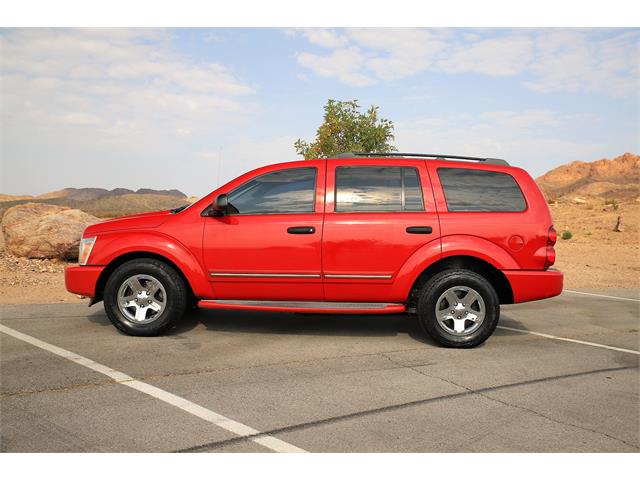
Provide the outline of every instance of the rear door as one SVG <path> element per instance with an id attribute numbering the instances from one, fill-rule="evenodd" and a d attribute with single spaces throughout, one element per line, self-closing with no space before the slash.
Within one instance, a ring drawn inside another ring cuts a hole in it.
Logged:
<path id="1" fill-rule="evenodd" d="M 440 229 L 427 169 L 423 160 L 397 159 L 338 159 L 328 160 L 325 218 L 322 245 L 323 273 L 326 301 L 394 302 L 407 300 L 391 298 L 391 287 L 399 271 L 412 254 L 423 246 L 440 238 Z"/>

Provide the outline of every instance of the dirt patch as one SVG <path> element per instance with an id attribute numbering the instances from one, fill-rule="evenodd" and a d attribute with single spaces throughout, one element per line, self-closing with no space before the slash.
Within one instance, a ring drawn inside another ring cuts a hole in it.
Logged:
<path id="1" fill-rule="evenodd" d="M 556 228 L 559 234 L 556 267 L 565 274 L 565 288 L 579 289 L 640 288 L 640 203 L 621 203 L 615 208 L 599 200 L 590 200 L 584 204 L 563 203 L 550 206 Z M 53 260 L 32 260 L 15 257 L 0 251 L 0 304 L 60 303 L 65 302 L 86 302 L 67 292 L 64 286 L 64 267 L 70 263 Z M 623 232 L 613 232 L 617 217 L 623 216 Z M 563 240 L 560 235 L 566 231 L 571 232 L 571 239 Z"/>
<path id="2" fill-rule="evenodd" d="M 636 202 L 623 203 L 616 205 L 605 205 L 604 200 L 590 200 L 584 204 L 563 203 L 550 206 L 555 226 L 559 234 L 556 248 L 557 256 L 556 267 L 565 274 L 565 288 L 640 288 L 640 205 Z M 623 232 L 613 232 L 618 216 L 623 217 Z M 561 238 L 563 232 L 571 232 L 571 238 L 565 241 Z"/>
<path id="3" fill-rule="evenodd" d="M 77 296 L 66 291 L 64 284 L 64 267 L 70 263 L 54 260 L 39 260 L 16 257 L 0 251 L 0 304 L 34 304 L 86 302 L 88 300 L 80 300 Z"/>

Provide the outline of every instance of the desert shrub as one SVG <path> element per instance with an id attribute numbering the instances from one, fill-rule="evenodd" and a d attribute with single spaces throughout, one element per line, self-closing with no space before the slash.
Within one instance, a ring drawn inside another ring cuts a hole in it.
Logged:
<path id="1" fill-rule="evenodd" d="M 619 207 L 619 202 L 615 199 L 608 199 L 606 200 L 605 201 L 605 205 L 611 205 L 614 211 L 617 211 Z"/>
<path id="2" fill-rule="evenodd" d="M 568 240 L 572 238 L 572 234 L 570 231 L 566 230 L 561 233 L 561 238 L 564 240 Z"/>

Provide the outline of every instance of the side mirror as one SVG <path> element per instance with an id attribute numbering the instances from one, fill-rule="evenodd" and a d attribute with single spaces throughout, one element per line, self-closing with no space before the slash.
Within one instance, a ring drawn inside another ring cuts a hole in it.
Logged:
<path id="1" fill-rule="evenodd" d="M 215 215 L 222 216 L 228 214 L 228 198 L 227 194 L 220 194 L 216 199 L 212 206 L 213 211 Z"/>

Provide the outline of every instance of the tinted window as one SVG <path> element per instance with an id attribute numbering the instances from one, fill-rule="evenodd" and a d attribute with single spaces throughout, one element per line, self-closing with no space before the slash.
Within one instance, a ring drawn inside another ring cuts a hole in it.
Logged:
<path id="1" fill-rule="evenodd" d="M 443 188 L 448 211 L 465 211 L 470 212 L 474 211 L 495 212 L 518 212 L 526 209 L 526 203 L 519 187 L 512 176 L 504 173 L 470 169 L 442 168 L 437 170 Z"/>
<path id="2" fill-rule="evenodd" d="M 421 188 L 416 168 L 402 167 L 368 167 L 336 167 L 336 211 L 343 212 L 353 212 L 364 211 L 368 212 L 385 211 L 389 212 L 410 211 L 424 211 Z"/>
<path id="3" fill-rule="evenodd" d="M 316 168 L 294 168 L 267 173 L 251 180 L 238 187 L 228 195 L 229 203 L 241 214 L 274 213 L 301 213 L 314 211 Z"/>
<path id="4" fill-rule="evenodd" d="M 424 210 L 421 186 L 420 183 L 417 170 L 413 168 L 403 168 L 403 174 L 404 198 L 405 202 L 404 209 L 406 211 L 422 211 Z"/>

